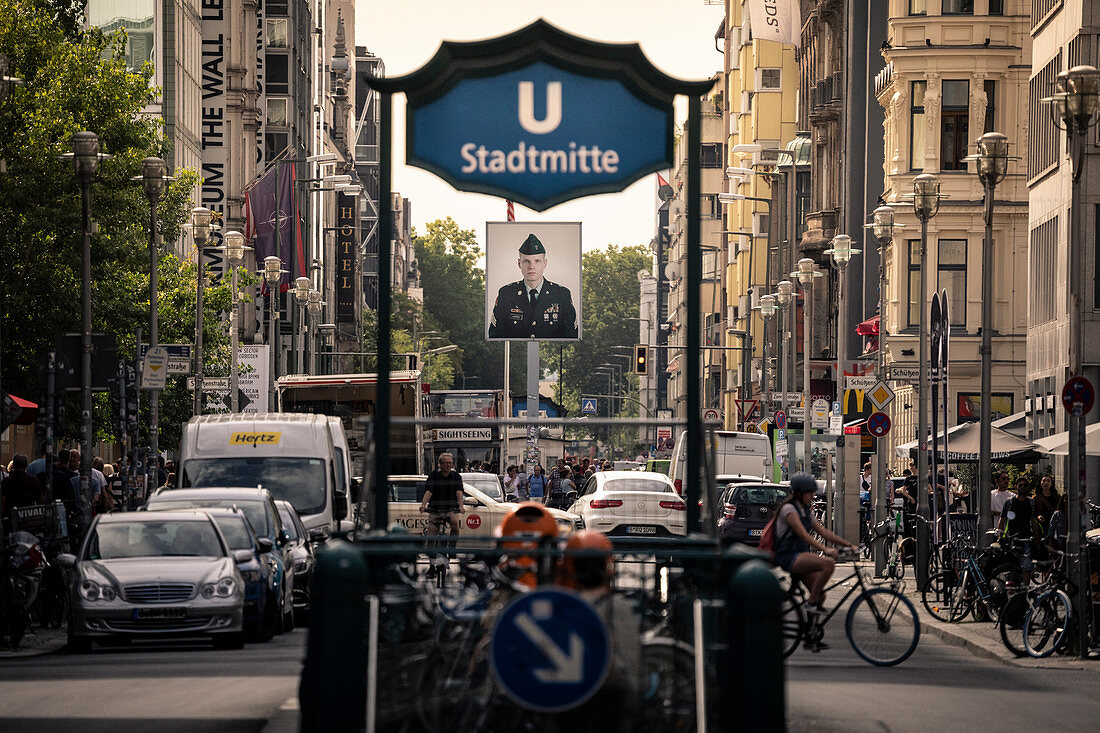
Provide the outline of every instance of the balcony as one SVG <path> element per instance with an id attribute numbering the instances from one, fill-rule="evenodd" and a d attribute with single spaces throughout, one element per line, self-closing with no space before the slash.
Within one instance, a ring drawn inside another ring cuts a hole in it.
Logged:
<path id="1" fill-rule="evenodd" d="M 843 89 L 843 78 L 839 71 L 816 82 L 810 89 L 810 116 L 812 121 L 837 119 L 842 105 Z"/>
<path id="2" fill-rule="evenodd" d="M 806 229 L 801 240 L 801 247 L 804 254 L 808 256 L 828 248 L 837 231 L 838 209 L 829 209 L 806 214 Z"/>

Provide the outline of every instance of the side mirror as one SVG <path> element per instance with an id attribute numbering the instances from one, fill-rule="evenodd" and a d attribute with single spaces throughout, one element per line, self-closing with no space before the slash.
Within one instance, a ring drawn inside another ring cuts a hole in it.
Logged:
<path id="1" fill-rule="evenodd" d="M 341 520 L 347 518 L 348 497 L 347 492 L 339 489 L 334 492 L 333 518 L 337 520 Z"/>
<path id="2" fill-rule="evenodd" d="M 253 557 L 252 553 L 248 550 L 234 550 L 232 554 L 234 561 L 238 564 L 250 561 Z M 270 544 L 270 540 L 261 540 L 266 541 Z"/>
<path id="3" fill-rule="evenodd" d="M 329 537 L 329 532 L 327 528 L 323 527 L 316 527 L 310 529 L 308 532 L 309 540 L 314 543 L 321 543 L 327 541 Z"/>
<path id="4" fill-rule="evenodd" d="M 478 506 L 479 504 L 478 500 L 472 496 L 464 496 L 463 504 L 466 506 Z"/>
<path id="5" fill-rule="evenodd" d="M 351 477 L 350 492 L 351 490 L 351 498 L 353 503 L 358 503 L 361 495 L 362 479 L 361 477 Z"/>
<path id="6" fill-rule="evenodd" d="M 277 540 L 279 545 L 283 546 L 291 542 L 292 539 L 291 536 L 287 530 L 284 529 L 280 531 Z"/>
<path id="7" fill-rule="evenodd" d="M 63 568 L 68 569 L 74 568 L 78 558 L 74 555 L 69 553 L 61 553 L 56 558 L 56 563 Z"/>
<path id="8" fill-rule="evenodd" d="M 257 546 L 260 551 L 265 553 L 273 551 L 274 547 L 274 544 L 271 539 L 265 537 L 257 538 Z"/>
<path id="9" fill-rule="evenodd" d="M 505 502 L 513 503 L 518 501 L 518 497 L 515 493 L 510 493 L 505 496 Z"/>

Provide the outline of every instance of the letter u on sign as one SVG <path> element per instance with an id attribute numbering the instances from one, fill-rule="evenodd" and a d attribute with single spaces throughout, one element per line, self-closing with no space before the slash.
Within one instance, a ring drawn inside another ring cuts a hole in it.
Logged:
<path id="1" fill-rule="evenodd" d="M 561 82 L 548 82 L 546 88 L 546 108 L 544 120 L 535 120 L 534 107 L 534 83 L 529 81 L 521 81 L 518 86 L 518 119 L 524 130 L 533 134 L 547 134 L 554 131 L 560 124 L 562 119 L 561 104 Z"/>

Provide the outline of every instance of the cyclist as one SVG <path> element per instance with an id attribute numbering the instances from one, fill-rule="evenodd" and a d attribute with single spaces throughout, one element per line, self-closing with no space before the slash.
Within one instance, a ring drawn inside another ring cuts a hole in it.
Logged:
<path id="1" fill-rule="evenodd" d="M 798 473 L 791 480 L 791 494 L 781 506 L 775 523 L 775 563 L 792 575 L 799 577 L 808 589 L 807 611 L 812 614 L 821 614 L 825 595 L 824 589 L 835 568 L 835 562 L 840 554 L 836 548 L 826 546 L 818 537 L 851 551 L 856 549 L 842 537 L 826 529 L 810 510 L 817 488 L 815 479 L 807 473 Z M 823 555 L 817 554 L 810 549 L 819 550 Z"/>
<path id="2" fill-rule="evenodd" d="M 427 479 L 419 511 L 429 513 L 427 531 L 428 536 L 439 536 L 441 526 L 445 523 L 449 525 L 452 537 L 457 538 L 460 530 L 458 517 L 463 513 L 463 484 L 460 474 L 453 470 L 454 460 L 450 453 L 442 453 L 438 458 L 439 468 L 431 472 Z M 433 573 L 437 569 L 433 566 L 428 573 Z"/>

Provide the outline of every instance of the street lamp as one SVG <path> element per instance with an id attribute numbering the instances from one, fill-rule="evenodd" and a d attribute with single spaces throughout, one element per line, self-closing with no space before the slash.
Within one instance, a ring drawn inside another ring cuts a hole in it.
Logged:
<path id="1" fill-rule="evenodd" d="M 878 245 L 879 257 L 879 299 L 878 307 L 879 321 L 877 371 L 877 377 L 881 380 L 885 379 L 885 330 L 884 294 L 885 286 L 885 250 L 892 240 L 894 230 L 904 228 L 904 225 L 896 224 L 894 208 L 884 205 L 875 209 L 872 213 L 872 223 L 863 225 L 865 229 L 870 229 Z M 883 438 L 875 438 L 876 456 L 875 490 L 873 500 L 874 521 L 876 526 L 885 519 L 885 507 L 892 499 L 886 493 L 887 441 Z M 875 549 L 876 575 L 881 576 L 885 568 L 885 548 L 880 542 Z"/>
<path id="2" fill-rule="evenodd" d="M 786 343 L 788 339 L 787 333 L 793 323 L 793 311 L 788 319 L 787 312 L 794 300 L 794 284 L 788 280 L 782 280 L 777 284 L 776 303 L 777 301 L 779 319 L 777 329 L 779 364 L 779 390 L 781 394 L 780 402 L 782 411 L 786 414 L 788 407 L 787 395 L 790 391 L 791 373 L 787 363 L 787 348 Z"/>
<path id="3" fill-rule="evenodd" d="M 1084 247 L 1081 213 L 1080 177 L 1083 171 L 1083 158 L 1088 130 L 1096 123 L 1100 107 L 1100 70 L 1091 66 L 1077 66 L 1056 75 L 1056 94 L 1040 101 L 1050 104 L 1055 124 L 1066 131 L 1072 166 L 1072 190 L 1070 206 L 1070 228 L 1068 240 L 1067 279 L 1069 294 L 1068 322 L 1069 342 L 1068 377 L 1083 376 L 1082 351 L 1082 300 L 1085 286 Z M 1084 415 L 1080 409 L 1074 409 L 1069 416 L 1069 455 L 1066 475 L 1069 512 L 1066 551 L 1071 563 L 1071 577 L 1075 579 L 1076 589 L 1072 596 L 1076 617 L 1083 620 L 1086 606 L 1082 589 L 1089 588 L 1087 566 L 1081 559 L 1083 526 L 1079 509 L 1086 486 Z M 1082 654 L 1088 649 L 1087 623 L 1077 623 L 1077 642 Z"/>
<path id="4" fill-rule="evenodd" d="M 851 236 L 844 234 L 837 234 L 832 241 L 832 247 L 824 252 L 830 255 L 838 271 L 838 299 L 836 372 L 837 397 L 840 398 L 843 393 L 845 374 L 844 365 L 847 354 L 847 305 L 845 288 L 846 269 L 853 255 L 859 254 L 860 250 L 852 247 Z M 839 534 L 843 535 L 845 524 L 845 461 L 838 447 L 836 480 L 838 500 L 834 514 L 835 526 Z M 842 430 L 841 442 L 844 439 Z"/>
<path id="5" fill-rule="evenodd" d="M 980 436 L 978 482 L 978 541 L 984 546 L 986 533 L 991 527 L 990 503 L 991 499 L 991 472 L 992 330 L 993 215 L 995 200 L 994 192 L 996 187 L 1006 176 L 1008 161 L 1008 139 L 1004 134 L 988 131 L 976 140 L 977 153 L 965 159 L 977 163 L 977 172 L 985 190 L 984 221 L 985 226 L 982 265 L 982 312 L 981 373 Z"/>
<path id="6" fill-rule="evenodd" d="M 804 300 L 803 317 L 803 404 L 804 411 L 803 424 L 803 471 L 812 474 L 810 424 L 811 415 L 809 366 L 811 346 L 810 330 L 812 322 L 812 315 L 814 268 L 814 261 L 809 258 L 801 258 L 797 264 L 798 268 L 792 275 L 797 277 L 802 288 Z"/>
<path id="7" fill-rule="evenodd" d="M 202 415 L 203 395 L 203 324 L 204 272 L 203 258 L 205 246 L 213 230 L 213 212 L 205 207 L 194 207 L 191 212 L 192 237 L 196 248 L 197 274 L 195 330 L 195 386 L 193 408 L 193 415 Z"/>
<path id="8" fill-rule="evenodd" d="M 917 297 L 919 328 L 918 346 L 919 352 L 918 433 L 918 515 L 929 521 L 929 456 L 927 452 L 929 413 L 929 347 L 928 320 L 926 302 L 928 221 L 938 213 L 942 197 L 938 179 L 933 174 L 921 174 L 914 178 L 912 197 L 915 213 L 921 224 L 919 281 Z M 927 522 L 918 522 L 916 529 L 917 535 L 917 566 L 915 572 L 918 587 L 922 587 L 927 580 L 930 551 L 930 534 Z"/>
<path id="9" fill-rule="evenodd" d="M 167 167 L 163 159 L 155 157 L 147 157 L 142 162 L 142 173 L 140 177 L 143 190 L 149 203 L 149 229 L 148 236 L 150 255 L 150 306 L 149 311 L 150 325 L 149 348 L 154 348 L 159 345 L 158 334 L 159 307 L 158 302 L 159 265 L 157 205 L 171 179 L 166 175 Z M 159 389 L 151 389 L 149 431 L 150 447 L 149 461 L 154 472 L 159 468 Z"/>
<path id="10" fill-rule="evenodd" d="M 91 183 L 97 171 L 101 155 L 98 134 L 88 131 L 73 133 L 71 140 L 73 165 L 81 188 L 83 221 L 82 271 L 81 386 L 81 456 L 80 479 L 82 498 L 90 500 L 91 455 L 92 439 L 92 381 L 91 372 L 92 350 L 91 299 L 91 241 L 92 227 L 90 207 L 90 193 Z M 90 506 L 86 500 L 82 514 L 85 530 L 91 521 Z"/>
<path id="11" fill-rule="evenodd" d="M 299 329 L 297 359 L 297 373 L 302 374 L 305 370 L 305 318 L 309 295 L 312 285 L 309 277 L 301 276 L 295 279 L 294 294 L 299 306 Z"/>
<path id="12" fill-rule="evenodd" d="M 320 317 L 324 303 L 322 299 L 322 293 L 316 289 L 311 289 L 308 295 L 307 308 L 310 323 L 309 325 L 312 336 L 310 339 L 310 351 L 309 374 L 316 375 L 316 358 L 318 346 L 317 339 L 317 322 Z"/>
<path id="13" fill-rule="evenodd" d="M 776 296 L 768 294 L 760 296 L 760 303 L 755 309 L 759 311 L 763 320 L 762 339 L 762 347 L 761 392 L 763 399 L 763 412 L 765 419 L 771 414 L 770 407 L 771 398 L 769 386 L 768 341 L 768 325 L 771 318 L 777 311 Z"/>
<path id="14" fill-rule="evenodd" d="M 284 272 L 280 258 L 274 255 L 265 257 L 264 267 L 260 274 L 263 276 L 268 286 L 269 297 L 268 326 L 268 341 L 270 352 L 270 368 L 271 374 L 269 382 L 269 408 L 273 413 L 276 409 L 275 391 L 275 381 L 277 377 L 277 351 L 279 347 L 279 313 L 277 305 L 277 292 Z"/>
<path id="15" fill-rule="evenodd" d="M 231 289 L 232 304 L 230 312 L 230 330 L 231 358 L 230 386 L 231 412 L 236 413 L 240 412 L 239 399 L 239 310 L 238 287 L 238 268 L 244 264 L 246 252 L 253 249 L 245 245 L 245 236 L 238 231 L 227 231 L 223 238 L 223 249 L 231 268 Z"/>

